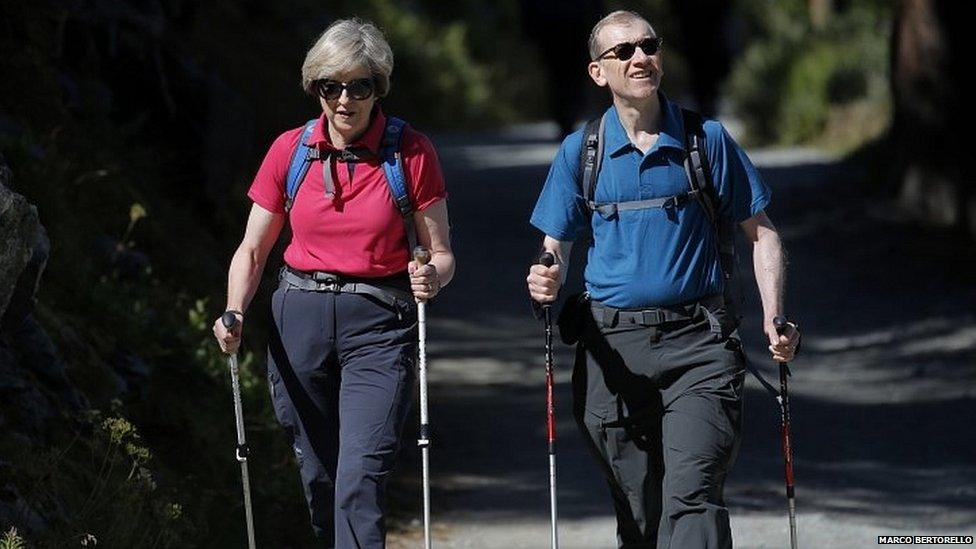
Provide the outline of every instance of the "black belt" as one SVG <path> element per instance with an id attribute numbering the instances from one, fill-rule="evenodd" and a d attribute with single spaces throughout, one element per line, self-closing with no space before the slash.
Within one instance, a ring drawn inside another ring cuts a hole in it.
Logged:
<path id="1" fill-rule="evenodd" d="M 717 310 L 723 306 L 724 300 L 722 294 L 716 294 L 685 304 L 671 306 L 636 309 L 621 309 L 605 305 L 597 301 L 591 301 L 590 306 L 594 319 L 604 327 L 611 327 L 621 324 L 632 324 L 646 327 L 659 325 L 669 322 L 686 321 L 695 317 L 702 307 L 711 311 Z"/>
<path id="2" fill-rule="evenodd" d="M 280 288 L 294 288 L 306 291 L 344 293 L 351 293 L 371 296 L 392 307 L 397 307 L 397 300 L 409 303 L 412 299 L 412 294 L 408 291 L 385 284 L 373 282 L 366 282 L 362 279 L 345 279 L 339 275 L 321 271 L 314 271 L 308 272 L 295 270 L 285 265 L 279 274 Z"/>
<path id="3" fill-rule="evenodd" d="M 591 308 L 594 319 L 604 327 L 613 327 L 618 324 L 631 324 L 648 327 L 661 325 L 667 322 L 686 321 L 694 318 L 699 311 L 713 312 L 724 306 L 724 298 L 722 294 L 716 294 L 685 304 L 658 308 L 636 309 L 619 309 L 605 305 L 597 301 L 591 301 Z M 779 400 L 779 394 L 773 386 L 765 379 L 754 365 L 748 359 L 743 349 L 742 353 L 745 369 L 753 374 L 770 395 Z M 716 325 L 717 320 L 714 315 L 708 314 L 713 333 L 720 332 L 720 327 Z M 604 427 L 621 426 L 625 423 L 612 422 L 604 425 Z"/>

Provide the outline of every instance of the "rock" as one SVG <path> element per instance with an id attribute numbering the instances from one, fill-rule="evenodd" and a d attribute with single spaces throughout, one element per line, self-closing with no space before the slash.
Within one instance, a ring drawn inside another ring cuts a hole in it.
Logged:
<path id="1" fill-rule="evenodd" d="M 148 381 L 152 372 L 152 366 L 137 356 L 124 350 L 117 350 L 113 355 L 109 361 L 117 377 L 120 394 L 127 394 L 131 392 L 139 393 Z"/>
<path id="2" fill-rule="evenodd" d="M 16 363 L 21 370 L 32 373 L 37 384 L 54 396 L 52 403 L 56 407 L 71 412 L 76 412 L 88 407 L 86 400 L 67 378 L 65 366 L 54 343 L 47 332 L 36 320 L 32 314 L 27 314 L 16 331 L 4 332 L 1 344 L 8 346 L 16 358 Z"/>
<path id="3" fill-rule="evenodd" d="M 5 433 L 17 432 L 29 438 L 32 442 L 43 441 L 50 431 L 48 422 L 60 416 L 55 403 L 48 399 L 38 388 L 38 384 L 30 373 L 20 368 L 16 356 L 0 344 L 0 379 L 5 380 L 0 390 L 0 398 L 4 415 L 3 422 L 0 426 Z"/>
<path id="4" fill-rule="evenodd" d="M 22 419 L 15 428 L 31 436 L 39 436 L 45 429 L 44 422 L 59 415 L 61 410 L 77 411 L 85 406 L 84 399 L 69 381 L 54 344 L 45 330 L 33 317 L 32 313 L 37 289 L 50 252 L 50 244 L 43 226 L 39 223 L 36 210 L 25 198 L 9 190 L 6 186 L 12 175 L 0 157 L 0 242 L 6 243 L 0 257 L 0 339 L 0 396 L 10 403 L 10 408 Z M 46 390 L 51 398 L 44 395 Z"/>
<path id="5" fill-rule="evenodd" d="M 149 256 L 145 253 L 127 246 L 116 239 L 106 235 L 100 235 L 95 239 L 94 250 L 96 256 L 102 259 L 107 267 L 117 272 L 120 279 L 136 281 L 143 277 L 147 268 L 151 265 Z"/>
<path id="6" fill-rule="evenodd" d="M 5 529 L 11 525 L 16 525 L 22 530 L 26 530 L 25 534 L 42 531 L 47 528 L 47 524 L 43 517 L 27 503 L 16 487 L 11 484 L 0 484 L 0 523 Z M 0 460 L 0 478 L 9 478 L 11 464 L 4 460 Z"/>
<path id="7" fill-rule="evenodd" d="M 4 315 L 21 273 L 30 260 L 39 229 L 39 223 L 36 208 L 28 203 L 26 199 L 8 188 L 11 177 L 11 172 L 0 155 L 0 316 Z"/>
<path id="8" fill-rule="evenodd" d="M 41 277 L 50 255 L 50 241 L 43 226 L 38 223 L 35 230 L 33 247 L 28 261 L 17 280 L 14 287 L 5 312 L 0 315 L 0 332 L 6 332 L 18 330 L 25 319 L 33 309 Z"/>

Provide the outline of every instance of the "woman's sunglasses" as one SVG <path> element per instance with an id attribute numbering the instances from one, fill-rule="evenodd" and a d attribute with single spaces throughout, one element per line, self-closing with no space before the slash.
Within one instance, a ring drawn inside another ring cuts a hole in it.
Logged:
<path id="1" fill-rule="evenodd" d="M 337 99 L 341 96 L 343 89 L 347 91 L 350 98 L 356 100 L 365 100 L 372 96 L 375 90 L 375 85 L 372 78 L 360 78 L 344 83 L 330 79 L 316 80 L 314 90 L 321 97 L 329 101 Z"/>
<path id="2" fill-rule="evenodd" d="M 638 47 L 648 56 L 654 55 L 659 51 L 663 41 L 661 37 L 655 37 L 651 38 L 646 38 L 634 43 L 627 42 L 618 44 L 608 49 L 595 58 L 598 60 L 607 58 L 608 54 L 612 53 L 614 58 L 624 61 L 629 60 L 634 54 Z"/>

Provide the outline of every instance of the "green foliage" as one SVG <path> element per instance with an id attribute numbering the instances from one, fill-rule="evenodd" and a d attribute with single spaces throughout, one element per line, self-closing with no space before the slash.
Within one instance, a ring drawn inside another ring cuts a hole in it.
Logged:
<path id="1" fill-rule="evenodd" d="M 61 444 L 46 448 L 7 448 L 20 470 L 12 479 L 28 504 L 43 517 L 50 527 L 36 539 L 41 547 L 59 547 L 100 544 L 111 547 L 170 547 L 192 543 L 195 527 L 184 517 L 172 510 L 181 506 L 173 500 L 171 491 L 159 489 L 151 468 L 154 459 L 135 426 L 118 413 L 123 405 L 117 401 L 113 405 L 114 411 L 108 416 L 97 410 L 90 410 L 84 420 L 87 429 L 60 440 Z"/>
<path id="2" fill-rule="evenodd" d="M 0 538 L 0 549 L 27 549 L 26 541 L 21 537 L 15 527 L 12 527 L 5 532 L 2 538 Z"/>
<path id="3" fill-rule="evenodd" d="M 517 0 L 502 0 L 497 2 L 418 0 L 403 2 L 392 0 L 338 0 L 327 3 L 304 0 L 245 5 L 228 0 L 222 0 L 200 8 L 200 23 L 188 37 L 189 45 L 208 54 L 238 90 L 256 104 L 274 105 L 275 109 L 258 108 L 259 127 L 280 130 L 284 124 L 296 125 L 318 106 L 303 95 L 299 86 L 302 61 L 307 49 L 331 21 L 341 18 L 356 17 L 374 22 L 387 36 L 395 57 L 391 94 L 383 100 L 386 109 L 423 129 L 438 128 L 464 129 L 497 125 L 539 116 L 544 90 L 540 71 L 524 69 L 533 64 L 532 48 L 521 35 Z M 239 28 L 256 28 L 259 32 L 240 34 Z"/>
<path id="4" fill-rule="evenodd" d="M 459 3 L 448 10 L 454 18 L 444 20 L 444 3 L 434 2 L 405 3 L 392 0 L 369 0 L 348 6 L 350 13 L 343 16 L 354 15 L 371 20 L 385 32 L 396 59 L 391 96 L 386 100 L 391 111 L 402 113 L 421 127 L 476 127 L 499 124 L 539 114 L 528 110 L 538 102 L 526 101 L 527 85 L 536 82 L 535 95 L 541 91 L 538 77 L 523 71 L 518 79 L 511 78 L 511 72 L 520 69 L 510 60 L 527 48 L 511 30 L 516 4 L 510 1 L 497 3 L 489 7 L 471 3 Z"/>
<path id="5" fill-rule="evenodd" d="M 839 134 L 834 125 L 848 125 L 862 121 L 836 116 L 838 112 L 863 112 L 863 121 L 874 120 L 861 128 L 859 133 L 849 133 L 840 141 L 822 143 L 837 148 L 849 148 L 875 136 L 885 126 L 890 102 L 887 89 L 887 54 L 891 20 L 891 8 L 883 4 L 859 4 L 832 16 L 824 28 L 816 29 L 810 26 L 805 3 L 794 0 L 787 2 L 755 1 L 746 3 L 745 16 L 754 18 L 756 37 L 734 69 L 730 81 L 730 95 L 736 111 L 746 124 L 750 141 L 757 143 L 809 143 Z"/>

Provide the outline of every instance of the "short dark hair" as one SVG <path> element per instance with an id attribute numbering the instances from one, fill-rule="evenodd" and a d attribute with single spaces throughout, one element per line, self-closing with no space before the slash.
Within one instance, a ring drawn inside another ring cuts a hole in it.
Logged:
<path id="1" fill-rule="evenodd" d="M 607 15 L 595 24 L 591 31 L 588 43 L 589 52 L 591 60 L 596 60 L 597 56 L 603 51 L 602 47 L 599 43 L 599 34 L 605 26 L 616 24 L 629 24 L 638 21 L 645 23 L 651 30 L 652 36 L 658 36 L 649 21 L 639 14 L 633 11 L 623 10 L 618 10 Z"/>

